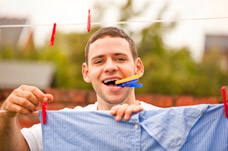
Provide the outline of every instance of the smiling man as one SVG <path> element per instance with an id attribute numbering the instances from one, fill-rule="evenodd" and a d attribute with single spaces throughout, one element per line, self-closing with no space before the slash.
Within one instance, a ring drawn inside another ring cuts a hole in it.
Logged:
<path id="1" fill-rule="evenodd" d="M 99 30 L 91 37 L 86 46 L 85 54 L 85 58 L 86 62 L 83 65 L 82 69 L 83 77 L 85 81 L 92 84 L 97 96 L 97 110 L 111 110 L 111 114 L 116 116 L 116 120 L 119 121 L 123 118 L 128 121 L 132 112 L 138 112 L 144 109 L 153 109 L 157 107 L 136 100 L 135 95 L 134 88 L 123 87 L 119 87 L 114 84 L 115 81 L 121 79 L 137 74 L 143 75 L 144 69 L 143 64 L 141 60 L 138 56 L 136 47 L 134 42 L 123 30 L 113 27 L 107 27 Z"/>
<path id="2" fill-rule="evenodd" d="M 85 62 L 82 66 L 82 72 L 85 82 L 91 83 L 96 93 L 97 99 L 97 103 L 89 105 L 85 107 L 76 107 L 72 110 L 83 110 L 87 111 L 104 110 L 110 110 L 110 113 L 115 116 L 115 120 L 119 121 L 123 118 L 125 120 L 129 120 L 131 115 L 140 111 L 150 109 L 158 109 L 155 106 L 136 100 L 135 95 L 134 88 L 124 87 L 119 87 L 115 85 L 115 81 L 121 79 L 137 74 L 143 75 L 144 69 L 141 59 L 138 57 L 136 47 L 133 41 L 123 30 L 113 27 L 106 27 L 95 32 L 86 45 L 85 54 Z M 4 102 L 1 108 L 2 110 L 6 110 L 6 112 L 0 114 L 0 145 L 3 150 L 33 150 L 35 151 L 42 150 L 42 140 L 41 125 L 37 124 L 28 129 L 23 129 L 20 131 L 17 121 L 17 114 L 30 114 L 35 111 L 40 102 L 48 102 L 53 100 L 53 96 L 49 94 L 45 94 L 37 88 L 32 86 L 23 85 L 14 90 Z"/>
<path id="3" fill-rule="evenodd" d="M 98 105 L 98 109 L 105 110 L 110 110 L 113 105 L 121 104 L 125 103 L 128 104 L 133 104 L 138 105 L 138 103 L 135 99 L 134 88 L 119 87 L 114 84 L 116 80 L 122 79 L 133 75 L 139 73 L 143 74 L 143 66 L 141 61 L 139 58 L 133 59 L 128 42 L 124 39 L 120 37 L 105 36 L 98 39 L 89 46 L 88 59 L 88 63 L 83 63 L 83 75 L 86 82 L 92 82 L 93 87 L 97 94 Z"/>

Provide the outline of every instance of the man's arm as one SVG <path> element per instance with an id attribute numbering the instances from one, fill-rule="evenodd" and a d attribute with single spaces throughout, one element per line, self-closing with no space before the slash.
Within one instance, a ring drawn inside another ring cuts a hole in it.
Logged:
<path id="1" fill-rule="evenodd" d="M 4 102 L 1 108 L 0 116 L 0 142 L 1 150 L 6 151 L 10 150 L 17 151 L 24 151 L 30 150 L 29 147 L 20 130 L 19 124 L 17 118 L 17 114 L 22 114 L 26 115 L 31 114 L 35 111 L 36 111 L 36 107 L 42 102 L 52 101 L 53 100 L 53 96 L 49 94 L 45 94 L 37 88 L 36 87 L 23 85 L 13 91 Z"/>
<path id="2" fill-rule="evenodd" d="M 1 150 L 6 151 L 15 151 L 20 150 L 29 151 L 29 149 L 28 145 L 20 131 L 19 125 L 17 121 L 17 117 L 11 113 L 9 112 L 1 112 L 0 115 L 0 142 Z"/>

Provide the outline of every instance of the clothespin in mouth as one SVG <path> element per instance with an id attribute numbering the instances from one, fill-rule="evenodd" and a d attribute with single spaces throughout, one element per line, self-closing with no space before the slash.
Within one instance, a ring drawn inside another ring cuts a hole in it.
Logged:
<path id="1" fill-rule="evenodd" d="M 116 86 L 125 87 L 142 87 L 142 85 L 143 84 L 135 83 L 139 81 L 138 77 L 139 79 L 141 76 L 141 74 L 137 74 L 132 76 L 131 76 L 127 78 L 115 81 Z"/>
<path id="2" fill-rule="evenodd" d="M 228 110 L 227 101 L 226 88 L 224 85 L 222 88 L 221 87 L 223 99 L 224 107 L 226 118 L 228 118 Z"/>
<path id="3" fill-rule="evenodd" d="M 117 86 L 124 87 L 142 87 L 142 84 L 136 83 L 134 83 L 139 81 L 139 79 L 135 79 L 135 80 L 128 81 L 123 83 L 117 84 Z"/>
<path id="4" fill-rule="evenodd" d="M 42 105 L 42 118 L 43 124 L 46 124 L 46 114 L 47 106 L 47 102 L 43 102 Z"/>

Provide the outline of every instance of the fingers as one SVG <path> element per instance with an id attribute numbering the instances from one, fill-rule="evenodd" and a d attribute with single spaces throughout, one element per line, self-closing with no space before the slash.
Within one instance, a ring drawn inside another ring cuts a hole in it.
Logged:
<path id="1" fill-rule="evenodd" d="M 31 92 L 30 91 L 26 91 L 19 89 L 17 89 L 12 93 L 16 94 L 14 95 L 22 98 L 26 98 L 26 99 L 31 101 L 31 104 L 32 102 L 35 106 L 36 105 L 40 102 L 39 101 L 35 95 Z"/>
<path id="2" fill-rule="evenodd" d="M 2 106 L 2 109 L 12 112 L 23 114 L 30 114 L 35 111 L 36 111 L 36 108 L 40 103 L 45 102 L 53 101 L 53 96 L 50 94 L 44 94 L 42 91 L 35 87 L 23 85 L 13 91 L 4 102 Z"/>
<path id="3" fill-rule="evenodd" d="M 31 112 L 35 111 L 36 110 L 36 106 L 28 100 L 24 98 L 20 97 L 17 97 L 17 98 L 13 100 L 13 104 L 19 106 L 23 107 L 21 108 L 25 108 L 25 109 L 30 111 Z"/>
<path id="4" fill-rule="evenodd" d="M 31 92 L 35 97 L 36 95 L 36 99 L 37 97 L 39 103 L 39 101 L 42 102 L 48 102 L 53 101 L 53 96 L 50 94 L 44 94 L 41 90 L 37 88 L 32 86 L 27 86 L 23 85 L 18 88 L 20 88 L 25 91 Z"/>
<path id="5" fill-rule="evenodd" d="M 122 118 L 126 109 L 127 109 L 128 105 L 126 104 L 122 104 L 124 105 L 117 105 L 114 109 L 116 114 L 114 115 L 116 115 L 115 118 L 116 121 L 120 121 Z"/>
<path id="6" fill-rule="evenodd" d="M 8 113 L 12 113 L 10 115 L 16 116 L 17 113 L 22 114 L 29 114 L 33 113 L 29 110 L 23 107 L 21 107 L 21 106 L 8 101 L 5 101 L 3 104 L 1 109 L 8 111 Z"/>
<path id="7" fill-rule="evenodd" d="M 112 107 L 110 112 L 112 115 L 116 115 L 116 114 L 118 110 L 121 106 L 122 105 L 115 105 L 117 106 Z"/>
<path id="8" fill-rule="evenodd" d="M 44 93 L 39 89 L 35 87 L 31 86 L 29 86 L 23 85 L 18 88 L 25 91 L 28 91 L 35 95 L 39 101 L 43 102 L 47 102 L 47 99 Z"/>
<path id="9" fill-rule="evenodd" d="M 53 99 L 53 95 L 49 94 L 46 94 L 47 102 L 49 102 L 53 101 L 54 97 Z"/>
<path id="10" fill-rule="evenodd" d="M 125 119 L 123 120 L 127 120 L 125 121 L 129 120 L 132 114 L 132 113 L 136 113 L 141 111 L 144 109 L 140 106 L 138 105 L 134 105 L 122 104 L 124 105 L 120 105 L 114 106 L 115 107 L 111 108 L 111 112 L 109 112 L 113 115 L 115 115 L 115 119 L 116 121 L 120 121 L 123 117 Z"/>
<path id="11" fill-rule="evenodd" d="M 26 108 L 24 108 L 16 104 L 12 104 L 11 106 L 10 104 L 9 110 L 11 111 L 15 111 L 17 113 L 26 115 L 31 114 L 32 114 L 32 111 L 31 111 Z"/>
<path id="12" fill-rule="evenodd" d="M 141 106 L 137 105 L 131 105 L 130 107 L 129 105 L 129 109 L 128 107 L 126 111 L 125 110 L 124 120 L 129 120 L 131 115 L 133 114 L 131 113 L 137 113 L 143 110 L 143 108 Z"/>

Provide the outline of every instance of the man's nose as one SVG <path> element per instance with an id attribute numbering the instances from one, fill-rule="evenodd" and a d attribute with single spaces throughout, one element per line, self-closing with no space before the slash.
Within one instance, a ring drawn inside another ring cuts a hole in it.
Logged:
<path id="1" fill-rule="evenodd" d="M 115 64 L 112 60 L 113 59 L 107 59 L 107 60 L 104 67 L 104 71 L 107 72 L 113 72 L 117 70 L 117 66 Z"/>

